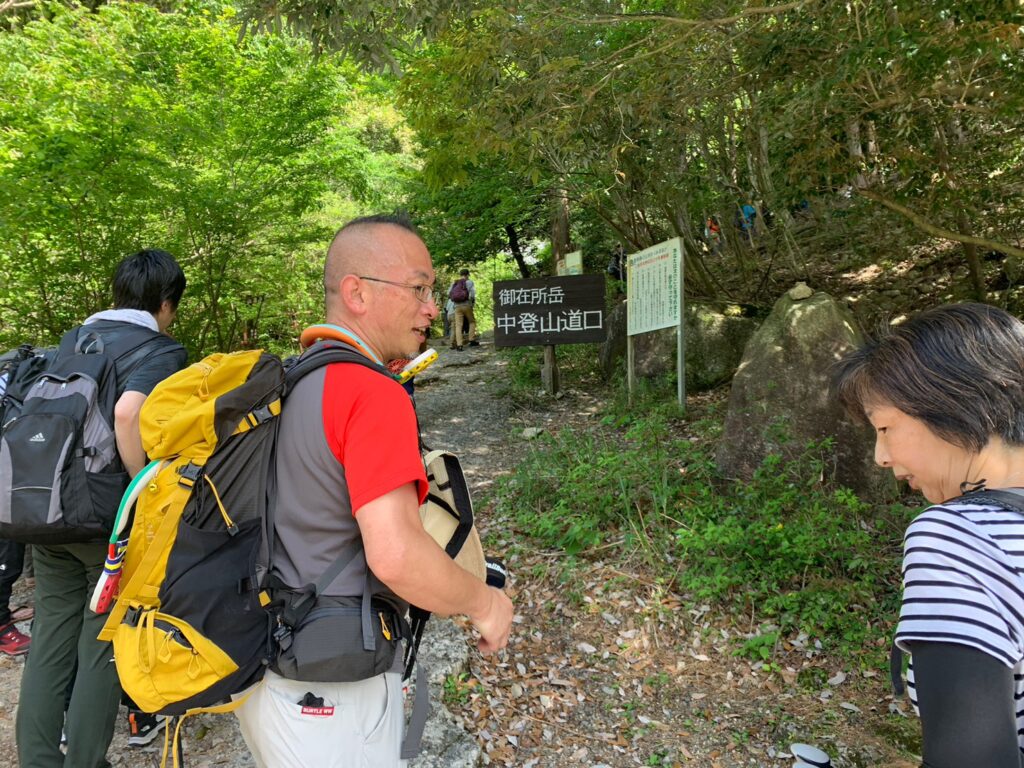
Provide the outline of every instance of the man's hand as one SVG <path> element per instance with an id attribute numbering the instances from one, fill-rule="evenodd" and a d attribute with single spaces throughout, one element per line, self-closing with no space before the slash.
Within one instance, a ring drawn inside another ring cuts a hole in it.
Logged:
<path id="1" fill-rule="evenodd" d="M 485 653 L 497 652 L 507 644 L 513 616 L 513 607 L 510 599 L 500 590 L 488 586 L 456 564 L 424 530 L 419 515 L 418 499 L 414 484 L 408 483 L 367 503 L 356 511 L 356 520 L 359 526 L 369 567 L 379 579 L 405 601 L 438 615 L 447 616 L 457 614 L 466 614 L 481 634 L 479 649 Z"/>
<path id="2" fill-rule="evenodd" d="M 486 654 L 497 652 L 506 646 L 509 638 L 513 616 L 513 605 L 509 597 L 502 591 L 494 587 L 487 587 L 490 599 L 489 606 L 486 612 L 480 617 L 471 616 L 471 621 L 481 635 L 478 644 L 479 651 Z"/>

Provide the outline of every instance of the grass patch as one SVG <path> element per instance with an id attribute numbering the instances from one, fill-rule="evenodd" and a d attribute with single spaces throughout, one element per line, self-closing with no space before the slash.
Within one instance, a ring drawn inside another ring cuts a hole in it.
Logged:
<path id="1" fill-rule="evenodd" d="M 742 617 L 771 621 L 782 634 L 804 631 L 836 651 L 872 657 L 864 663 L 879 665 L 891 624 L 898 616 L 900 541 L 910 513 L 904 507 L 878 508 L 864 504 L 850 491 L 821 481 L 832 447 L 828 441 L 807 444 L 792 461 L 769 455 L 751 481 L 727 485 L 716 475 L 713 448 L 722 421 L 716 413 L 685 426 L 673 405 L 663 404 L 646 412 L 613 405 L 597 428 L 566 429 L 542 436 L 513 474 L 500 482 L 498 503 L 506 506 L 519 529 L 544 545 L 578 556 L 611 540 L 622 540 L 630 554 L 643 553 L 660 578 L 695 600 L 711 602 Z M 740 650 L 747 656 L 767 660 L 773 652 L 779 636 L 765 633 Z"/>

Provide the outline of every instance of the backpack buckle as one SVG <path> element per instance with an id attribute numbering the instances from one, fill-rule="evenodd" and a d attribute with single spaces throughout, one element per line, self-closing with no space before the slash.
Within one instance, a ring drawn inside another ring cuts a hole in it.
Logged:
<path id="1" fill-rule="evenodd" d="M 279 619 L 278 624 L 272 635 L 275 642 L 282 651 L 287 651 L 292 644 L 292 629 L 286 624 Z"/>
<path id="2" fill-rule="evenodd" d="M 245 418 L 250 423 L 250 428 L 254 428 L 259 425 L 273 418 L 274 415 L 269 405 L 263 405 L 249 412 Z"/>
<path id="3" fill-rule="evenodd" d="M 179 467 L 177 471 L 181 478 L 178 482 L 179 486 L 189 489 L 193 487 L 198 480 L 203 470 L 202 466 L 190 462 L 183 466 Z"/>

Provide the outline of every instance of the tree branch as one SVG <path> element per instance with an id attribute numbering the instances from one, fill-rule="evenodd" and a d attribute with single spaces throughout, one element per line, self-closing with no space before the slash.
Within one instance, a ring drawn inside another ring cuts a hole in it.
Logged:
<path id="1" fill-rule="evenodd" d="M 36 0 L 3 0 L 0 3 L 0 14 L 4 14 L 4 13 L 22 8 L 32 7 L 36 4 Z"/>
<path id="2" fill-rule="evenodd" d="M 614 24 L 621 23 L 655 21 L 678 25 L 691 26 L 723 26 L 733 24 L 746 18 L 779 14 L 798 9 L 817 0 L 796 0 L 796 1 L 776 6 L 754 7 L 745 9 L 741 12 L 732 16 L 708 19 L 691 19 L 666 14 L 650 13 L 601 14 L 586 18 L 574 18 L 573 22 L 581 24 Z"/>
<path id="3" fill-rule="evenodd" d="M 908 219 L 919 229 L 932 236 L 961 243 L 979 246 L 1009 255 L 1013 255 L 1024 258 L 1024 250 L 1013 246 L 985 238 L 962 234 L 931 224 L 921 215 L 908 208 L 869 189 L 857 189 L 856 191 L 860 196 L 878 203 Z"/>

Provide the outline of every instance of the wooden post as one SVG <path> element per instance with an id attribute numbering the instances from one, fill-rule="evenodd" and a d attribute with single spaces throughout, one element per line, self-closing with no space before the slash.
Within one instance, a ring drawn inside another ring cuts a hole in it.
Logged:
<path id="1" fill-rule="evenodd" d="M 686 353 L 685 328 L 685 294 L 684 290 L 685 272 L 685 254 L 681 248 L 680 252 L 679 291 L 679 314 L 677 330 L 677 366 L 678 390 L 677 395 L 680 408 L 685 412 L 686 404 L 685 373 L 685 357 Z"/>
<path id="2" fill-rule="evenodd" d="M 635 384 L 634 359 L 634 337 L 627 334 L 627 381 L 628 403 L 632 404 L 633 393 Z"/>
<path id="3" fill-rule="evenodd" d="M 544 361 L 541 372 L 543 387 L 548 394 L 554 396 L 560 391 L 560 378 L 557 365 L 556 348 L 554 345 L 544 345 Z"/>

